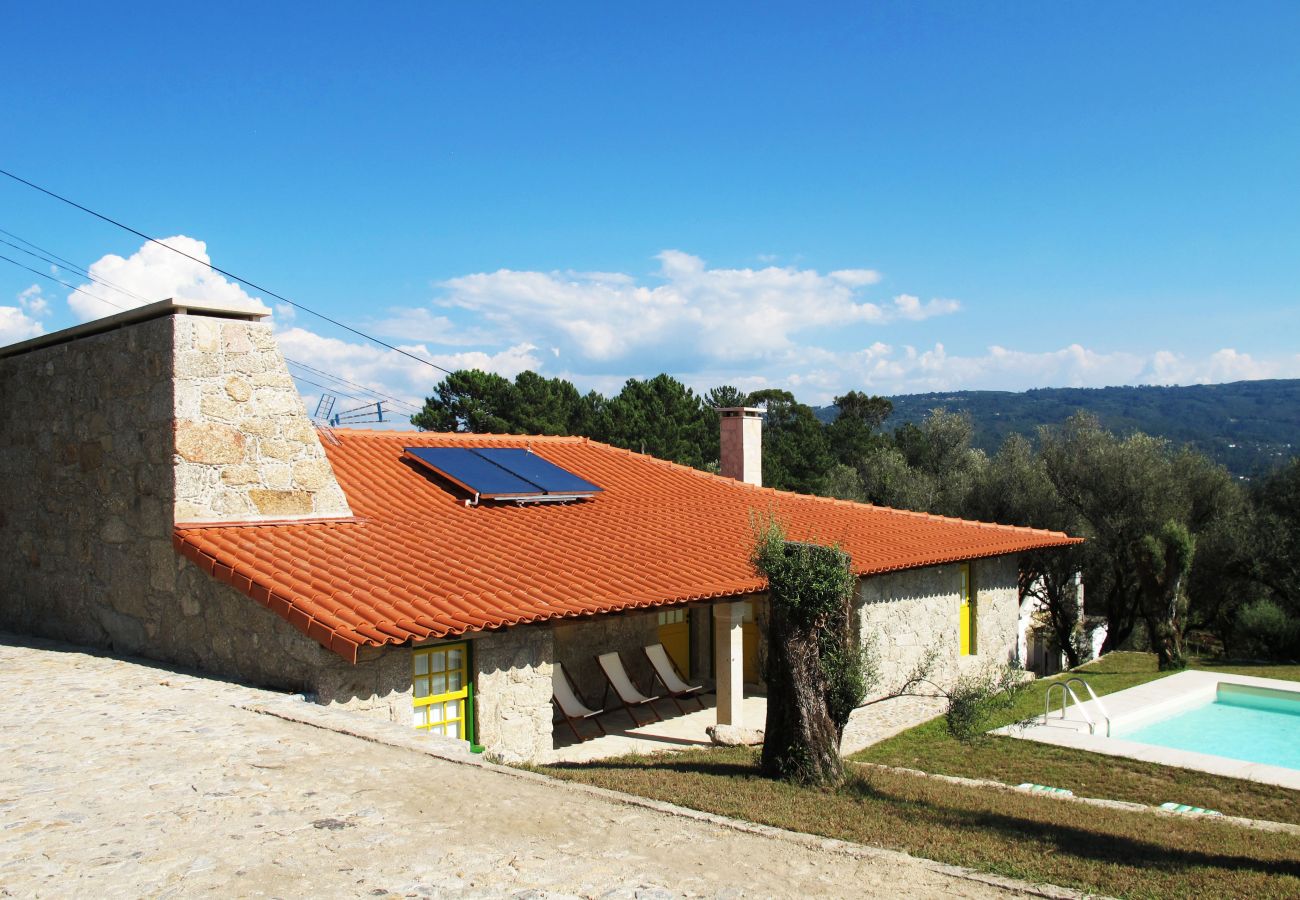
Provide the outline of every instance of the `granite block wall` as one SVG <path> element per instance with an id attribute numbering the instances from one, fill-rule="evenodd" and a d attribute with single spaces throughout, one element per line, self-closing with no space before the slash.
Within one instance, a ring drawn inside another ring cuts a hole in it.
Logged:
<path id="1" fill-rule="evenodd" d="M 546 759 L 553 749 L 552 673 L 556 644 L 551 627 L 527 625 L 479 635 L 473 642 L 477 728 L 479 742 L 496 757 L 508 762 Z"/>
<path id="2" fill-rule="evenodd" d="M 179 522 L 350 516 L 348 505 L 267 324 L 187 315 L 168 318 L 173 325 L 173 403 L 175 466 L 175 520 Z"/>
<path id="3" fill-rule="evenodd" d="M 864 642 L 871 644 L 879 662 L 881 677 L 878 694 L 886 693 L 901 684 L 932 647 L 937 654 L 932 676 L 939 684 L 950 685 L 961 675 L 991 664 L 1002 664 L 1015 658 L 1017 640 L 1018 596 L 1016 557 L 998 557 L 971 562 L 976 605 L 976 654 L 961 657 L 959 639 L 960 605 L 960 569 L 959 565 L 934 566 L 867 577 L 860 581 L 858 606 L 859 632 Z"/>

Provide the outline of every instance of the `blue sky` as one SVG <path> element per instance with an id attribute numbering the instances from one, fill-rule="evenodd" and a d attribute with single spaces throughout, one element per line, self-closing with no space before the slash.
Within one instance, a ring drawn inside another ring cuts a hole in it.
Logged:
<path id="1" fill-rule="evenodd" d="M 391 4 L 378 13 L 348 4 L 244 4 L 209 10 L 144 4 L 94 10 L 48 2 L 11 18 L 0 38 L 7 76 L 0 80 L 0 166 L 161 237 L 177 238 L 223 267 L 449 367 L 533 368 L 605 390 L 664 369 L 693 385 L 785 386 L 812 403 L 852 387 L 878 392 L 1300 377 L 1300 4 L 1243 4 Z M 0 226 L 143 296 L 234 296 L 239 290 L 164 251 L 141 253 L 141 241 L 0 178 Z M 429 394 L 437 373 L 282 308 L 273 316 L 287 352 L 324 370 L 413 399 Z M 0 261 L 0 342 L 67 326 L 114 309 Z M 2 245 L 0 254 L 50 269 Z"/>

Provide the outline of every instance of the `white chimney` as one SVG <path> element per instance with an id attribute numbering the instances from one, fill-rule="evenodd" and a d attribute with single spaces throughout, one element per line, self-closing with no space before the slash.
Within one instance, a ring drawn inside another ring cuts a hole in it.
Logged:
<path id="1" fill-rule="evenodd" d="M 742 407 L 718 409 L 721 419 L 721 474 L 757 486 L 762 486 L 762 410 L 758 408 Z"/>

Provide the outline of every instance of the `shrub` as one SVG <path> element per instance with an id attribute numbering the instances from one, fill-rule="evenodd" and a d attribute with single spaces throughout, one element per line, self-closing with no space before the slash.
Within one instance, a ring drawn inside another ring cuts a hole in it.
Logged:
<path id="1" fill-rule="evenodd" d="M 1235 646 L 1242 655 L 1259 658 L 1278 659 L 1300 656 L 1300 621 L 1292 617 L 1276 603 L 1268 599 L 1259 599 L 1244 606 L 1238 611 L 1235 630 Z"/>
<path id="2" fill-rule="evenodd" d="M 997 668 L 990 668 L 978 673 L 962 676 L 950 690 L 945 692 L 948 700 L 946 723 L 950 734 L 961 742 L 969 742 L 982 735 L 990 726 L 995 715 L 1013 707 L 1018 696 L 1028 684 L 1021 669 L 1008 664 Z"/>

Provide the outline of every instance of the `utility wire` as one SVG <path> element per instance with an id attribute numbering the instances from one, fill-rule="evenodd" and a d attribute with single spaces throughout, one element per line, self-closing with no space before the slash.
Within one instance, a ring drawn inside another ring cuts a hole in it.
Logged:
<path id="1" fill-rule="evenodd" d="M 278 293 L 178 249 L 108 216 L 93 210 L 55 192 L 20 177 L 4 169 L 0 169 L 0 174 L 119 228 L 207 267 L 216 272 L 241 283 L 255 290 L 268 295 L 378 345 L 446 374 L 454 373 L 428 360 L 353 328 Z"/>
<path id="2" fill-rule="evenodd" d="M 119 310 L 125 311 L 126 308 L 93 294 L 87 292 L 58 278 L 14 260 L 6 256 L 0 255 L 0 259 L 42 277 L 58 283 L 70 289 L 75 292 L 80 293 L 104 303 Z"/>

